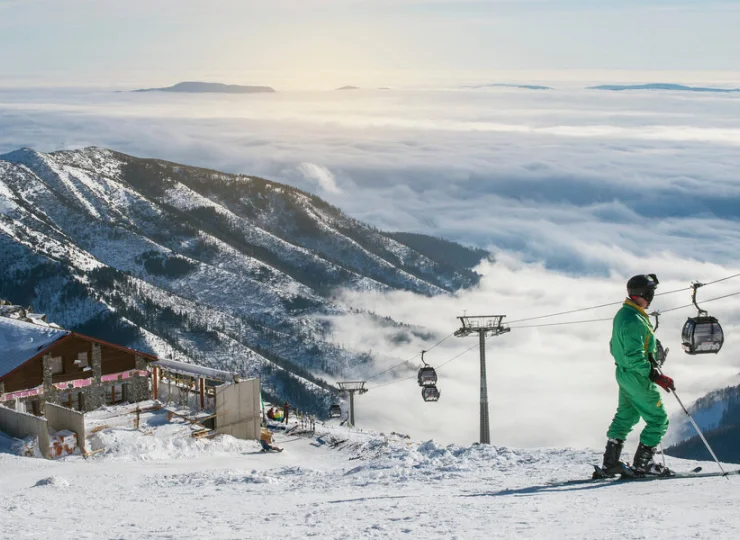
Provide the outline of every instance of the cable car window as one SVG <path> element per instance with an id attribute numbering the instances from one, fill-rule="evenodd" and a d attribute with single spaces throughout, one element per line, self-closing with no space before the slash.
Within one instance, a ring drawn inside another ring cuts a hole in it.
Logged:
<path id="1" fill-rule="evenodd" d="M 438 401 L 440 396 L 440 393 L 436 386 L 426 386 L 422 388 L 422 397 L 425 402 L 429 402 Z"/>

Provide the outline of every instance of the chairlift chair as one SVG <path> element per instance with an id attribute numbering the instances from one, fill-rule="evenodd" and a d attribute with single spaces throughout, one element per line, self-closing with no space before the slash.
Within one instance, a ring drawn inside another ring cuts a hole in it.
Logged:
<path id="1" fill-rule="evenodd" d="M 708 315 L 707 311 L 700 308 L 696 302 L 696 295 L 697 289 L 703 284 L 699 283 L 693 283 L 692 301 L 698 311 L 698 316 L 688 318 L 683 327 L 682 332 L 682 347 L 686 353 L 692 355 L 713 353 L 715 354 L 719 352 L 724 342 L 724 335 L 721 326 L 716 318 Z"/>
<path id="2" fill-rule="evenodd" d="M 424 386 L 422 389 L 422 397 L 425 402 L 435 402 L 439 400 L 440 396 L 440 392 L 434 384 L 429 386 Z"/>
<path id="3" fill-rule="evenodd" d="M 331 405 L 329 415 L 332 418 L 336 418 L 341 417 L 341 408 L 339 404 L 335 403 Z"/>

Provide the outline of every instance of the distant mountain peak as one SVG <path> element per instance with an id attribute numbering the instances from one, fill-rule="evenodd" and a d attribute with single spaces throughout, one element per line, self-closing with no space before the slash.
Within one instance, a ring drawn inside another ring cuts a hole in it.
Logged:
<path id="1" fill-rule="evenodd" d="M 678 84 L 668 83 L 648 83 L 646 84 L 620 85 L 602 85 L 589 87 L 588 89 L 597 90 L 620 91 L 656 90 L 671 91 L 699 92 L 700 93 L 731 93 L 740 92 L 740 89 L 730 88 L 702 87 L 696 87 Z"/>
<path id="2" fill-rule="evenodd" d="M 188 81 L 181 82 L 169 87 L 142 89 L 132 91 L 135 92 L 170 92 L 193 93 L 220 93 L 235 94 L 258 93 L 274 93 L 275 91 L 272 87 L 266 86 L 249 86 L 209 82 Z"/>
<path id="3" fill-rule="evenodd" d="M 552 90 L 553 88 L 548 86 L 531 84 L 498 83 L 491 83 L 487 84 L 482 84 L 465 86 L 464 88 L 476 89 L 489 88 L 512 88 L 516 89 L 537 90 Z"/>
<path id="4" fill-rule="evenodd" d="M 41 154 L 39 152 L 33 149 L 27 147 L 23 147 L 16 150 L 11 151 L 5 154 L 0 154 L 0 160 L 11 161 L 20 158 L 30 156 L 38 156 Z"/>

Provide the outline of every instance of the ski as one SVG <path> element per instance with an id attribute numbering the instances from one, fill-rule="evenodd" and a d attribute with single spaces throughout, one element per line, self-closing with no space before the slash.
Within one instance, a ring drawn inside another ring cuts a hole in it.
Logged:
<path id="1" fill-rule="evenodd" d="M 617 483 L 625 483 L 651 481 L 658 480 L 683 479 L 707 478 L 711 477 L 734 476 L 740 475 L 740 470 L 730 471 L 724 474 L 721 472 L 701 472 L 702 468 L 698 468 L 688 472 L 680 473 L 676 473 L 671 476 L 660 476 L 656 475 L 640 476 L 622 476 L 598 478 L 580 479 L 551 482 L 547 483 L 548 487 L 565 487 L 574 485 L 591 484 L 595 484 L 608 482 Z"/>

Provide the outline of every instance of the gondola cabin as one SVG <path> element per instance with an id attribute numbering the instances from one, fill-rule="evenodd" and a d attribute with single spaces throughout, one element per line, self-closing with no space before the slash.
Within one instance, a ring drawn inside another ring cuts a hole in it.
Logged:
<path id="1" fill-rule="evenodd" d="M 689 318 L 684 325 L 682 332 L 682 347 L 687 354 L 695 355 L 698 354 L 718 353 L 723 345 L 724 339 L 724 335 L 721 326 L 716 318 L 708 315 Z"/>
<path id="2" fill-rule="evenodd" d="M 329 415 L 332 418 L 337 418 L 341 416 L 341 409 L 340 405 L 335 403 L 336 404 L 332 404 L 330 408 Z"/>
<path id="3" fill-rule="evenodd" d="M 424 386 L 422 389 L 422 397 L 425 402 L 434 402 L 438 401 L 440 396 L 440 392 L 437 387 L 432 385 L 433 386 Z"/>
<path id="4" fill-rule="evenodd" d="M 418 374 L 418 384 L 423 387 L 428 386 L 435 386 L 438 379 L 436 372 L 433 367 L 429 366 L 425 366 L 420 368 Z"/>

